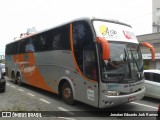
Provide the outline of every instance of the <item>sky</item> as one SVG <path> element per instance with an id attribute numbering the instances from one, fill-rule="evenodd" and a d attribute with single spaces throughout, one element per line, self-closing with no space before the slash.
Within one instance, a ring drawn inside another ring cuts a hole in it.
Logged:
<path id="1" fill-rule="evenodd" d="M 0 55 L 6 54 L 5 53 L 5 45 L 8 43 L 12 42 L 15 37 L 19 37 L 20 33 L 24 33 L 28 30 L 26 29 L 34 27 L 39 31 L 56 26 L 57 25 L 62 24 L 67 21 L 77 18 L 90 16 L 110 19 L 114 19 L 131 25 L 136 35 L 147 34 L 152 32 L 152 0 L 0 0 L 0 39 Z"/>

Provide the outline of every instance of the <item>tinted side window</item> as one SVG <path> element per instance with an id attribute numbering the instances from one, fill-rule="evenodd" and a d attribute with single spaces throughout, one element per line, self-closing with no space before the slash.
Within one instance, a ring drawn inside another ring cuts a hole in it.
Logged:
<path id="1" fill-rule="evenodd" d="M 71 49 L 70 44 L 70 28 L 69 24 L 67 25 L 65 25 L 61 27 L 57 28 L 56 28 L 52 30 L 47 33 L 47 43 L 46 47 L 48 47 L 52 50 L 69 50 Z"/>
<path id="2" fill-rule="evenodd" d="M 20 53 L 25 53 L 25 48 L 26 40 L 22 40 L 21 42 L 20 40 L 19 53 L 22 54 Z"/>
<path id="3" fill-rule="evenodd" d="M 18 53 L 18 42 L 16 42 L 6 45 L 6 52 L 5 50 L 6 54 L 7 55 L 13 55 Z"/>
<path id="4" fill-rule="evenodd" d="M 153 81 L 153 73 L 145 72 L 144 75 L 146 80 Z"/>
<path id="5" fill-rule="evenodd" d="M 35 49 L 32 43 L 32 38 L 27 38 L 24 40 L 20 41 L 19 52 L 20 54 L 25 53 L 34 52 L 35 50 Z"/>
<path id="6" fill-rule="evenodd" d="M 153 76 L 153 81 L 156 82 L 160 83 L 160 74 L 154 73 Z"/>
<path id="7" fill-rule="evenodd" d="M 82 73 L 83 71 L 83 48 L 85 45 L 86 44 L 93 43 L 92 34 L 91 35 L 91 30 L 87 22 L 85 21 L 77 21 L 79 22 L 74 22 L 73 25 L 73 41 L 74 53 L 76 60 L 77 63 L 79 68 L 81 71 Z"/>
<path id="8" fill-rule="evenodd" d="M 69 25 L 64 25 L 64 26 L 56 28 L 40 34 L 34 37 L 33 38 L 33 43 L 35 47 L 36 52 L 46 51 L 55 50 L 68 50 L 72 49 L 70 47 L 70 37 L 69 30 L 70 32 Z"/>
<path id="9" fill-rule="evenodd" d="M 35 52 L 35 49 L 32 43 L 32 38 L 28 38 L 25 45 L 25 53 L 31 52 Z"/>
<path id="10" fill-rule="evenodd" d="M 32 36 L 32 42 L 34 46 L 35 50 L 35 52 L 38 52 L 45 51 L 45 47 L 47 39 L 46 41 L 46 33 L 42 33 L 42 34 L 34 36 L 33 38 Z"/>
<path id="11" fill-rule="evenodd" d="M 88 23 L 84 21 L 81 21 L 73 23 L 73 35 L 74 49 L 82 49 L 85 44 L 89 44 L 89 43 L 93 42 L 93 35 L 90 27 Z"/>
<path id="12" fill-rule="evenodd" d="M 144 76 L 146 80 L 149 80 L 149 73 L 144 73 Z"/>

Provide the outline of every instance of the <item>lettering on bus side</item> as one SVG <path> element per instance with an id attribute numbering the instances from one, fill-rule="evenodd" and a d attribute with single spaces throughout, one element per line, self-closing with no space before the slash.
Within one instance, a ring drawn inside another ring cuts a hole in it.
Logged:
<path id="1" fill-rule="evenodd" d="M 119 84 L 108 84 L 108 89 L 110 89 L 114 88 L 119 87 Z"/>
<path id="2" fill-rule="evenodd" d="M 135 86 L 143 84 L 143 82 L 138 82 L 136 83 L 132 83 L 124 85 L 124 88 L 131 87 L 135 87 Z"/>
<path id="3" fill-rule="evenodd" d="M 108 35 L 108 38 L 117 38 L 118 37 L 117 32 L 115 29 L 111 29 L 108 27 L 104 25 L 101 25 L 99 28 L 100 32 L 102 35 L 107 37 Z"/>

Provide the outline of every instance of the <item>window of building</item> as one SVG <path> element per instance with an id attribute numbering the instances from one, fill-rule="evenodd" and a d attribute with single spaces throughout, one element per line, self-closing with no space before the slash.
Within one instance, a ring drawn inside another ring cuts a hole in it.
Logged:
<path id="1" fill-rule="evenodd" d="M 160 14 L 160 8 L 156 8 L 156 16 L 158 16 L 159 18 Z"/>

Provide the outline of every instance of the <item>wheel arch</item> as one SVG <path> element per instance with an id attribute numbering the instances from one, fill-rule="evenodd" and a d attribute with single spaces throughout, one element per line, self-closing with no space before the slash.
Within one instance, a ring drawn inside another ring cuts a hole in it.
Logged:
<path id="1" fill-rule="evenodd" d="M 62 77 L 59 81 L 58 88 L 58 94 L 61 95 L 61 91 L 62 85 L 66 82 L 68 82 L 70 85 L 72 89 L 73 95 L 74 100 L 75 98 L 75 91 L 72 80 L 70 78 L 66 77 Z"/>
<path id="2" fill-rule="evenodd" d="M 16 76 L 17 78 L 19 74 L 21 77 L 21 72 L 19 71 L 16 72 Z"/>
<path id="3" fill-rule="evenodd" d="M 11 74 L 11 78 L 14 76 L 12 75 L 16 76 L 15 72 L 16 71 L 12 69 Z"/>

